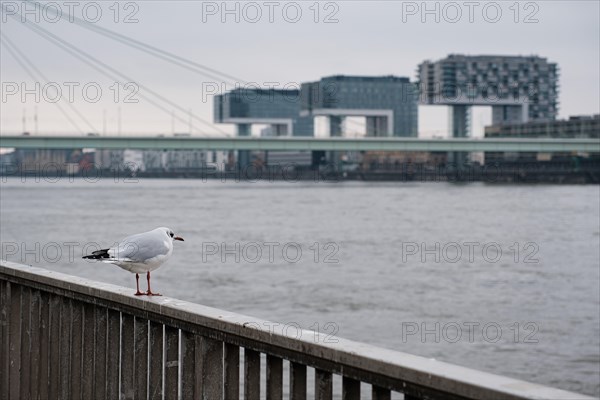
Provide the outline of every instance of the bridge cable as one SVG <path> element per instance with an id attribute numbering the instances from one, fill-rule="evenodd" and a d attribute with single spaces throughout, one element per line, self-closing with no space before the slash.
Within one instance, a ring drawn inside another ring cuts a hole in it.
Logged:
<path id="1" fill-rule="evenodd" d="M 29 60 L 25 58 L 21 53 L 20 57 L 10 46 L 6 36 L 3 32 L 0 32 L 0 41 L 17 62 L 25 71 L 31 78 L 35 82 L 40 82 L 35 75 L 29 68 L 34 66 L 29 64 Z M 58 102 L 54 102 L 55 107 L 56 106 L 69 122 L 79 133 L 84 134 L 84 130 L 81 129 L 77 124 L 68 114 Z M 19 59 L 23 56 L 23 60 Z M 64 100 L 62 96 L 60 100 Z M 90 123 L 84 119 L 88 124 Z"/>
<path id="2" fill-rule="evenodd" d="M 51 82 L 36 66 L 9 38 L 6 33 L 0 32 L 0 36 L 2 36 L 6 42 L 5 45 L 8 49 L 9 45 L 12 47 L 14 51 L 18 53 L 24 61 L 28 64 L 30 68 L 34 71 L 47 83 Z M 83 120 L 86 125 L 90 128 L 91 132 L 98 132 L 95 128 L 83 114 L 78 111 L 72 103 L 66 100 L 61 96 L 60 100 L 63 100 L 69 108 Z M 40 81 L 34 78 L 33 77 L 34 81 Z"/>
<path id="3" fill-rule="evenodd" d="M 170 52 L 151 45 L 103 27 L 89 23 L 89 22 L 75 16 L 67 13 L 68 21 L 72 21 L 79 26 L 130 46 L 154 56 L 189 70 L 216 80 L 233 86 L 237 84 L 249 84 L 241 79 L 180 56 Z M 45 11 L 49 9 L 57 15 L 60 19 L 64 19 L 63 13 L 59 13 L 56 9 L 32 0 L 27 0 L 28 3 L 32 3 L 41 8 Z"/>
<path id="4" fill-rule="evenodd" d="M 53 41 L 51 38 L 44 36 L 44 34 L 36 31 L 29 25 L 24 25 L 43 37 L 58 47 L 62 48 L 66 52 L 70 54 L 74 57 L 87 64 L 118 84 L 124 87 L 124 84 L 112 75 L 103 70 L 99 67 L 93 64 L 68 48 L 64 47 L 59 43 Z M 156 107 L 168 114 L 172 116 L 172 112 L 158 103 L 149 98 L 142 94 L 138 94 L 143 98 Z M 187 123 L 188 122 L 179 117 L 175 116 L 179 121 Z"/>
<path id="5" fill-rule="evenodd" d="M 120 76 L 127 81 L 134 82 L 132 79 L 75 46 L 69 43 L 45 29 L 34 24 L 27 20 L 25 26 L 44 38 L 80 60 L 103 74 L 123 86 L 121 82 L 100 68 L 98 65 Z M 135 83 L 142 88 L 164 102 L 176 108 L 180 111 L 205 124 L 215 129 L 220 133 L 228 135 L 228 133 L 218 128 L 213 124 L 192 113 L 156 92 L 141 84 Z M 145 99 L 158 108 L 170 115 L 173 113 L 142 94 L 138 94 Z M 188 122 L 178 116 L 174 117 L 179 120 L 186 123 Z M 20 20 L 15 15 L 9 14 L 9 16 L 16 20 Z M 87 57 L 96 63 L 86 60 L 83 56 Z M 194 125 L 191 126 L 195 129 L 198 130 Z"/>
<path id="6" fill-rule="evenodd" d="M 43 28 L 33 24 L 27 21 L 25 26 L 44 38 L 62 49 L 81 61 L 87 64 L 111 79 L 114 80 L 126 89 L 125 84 L 121 82 L 116 78 L 97 66 L 100 65 L 107 70 L 111 71 L 115 74 L 119 75 L 126 80 L 132 82 L 134 81 L 127 76 L 97 59 L 84 51 L 55 35 Z M 205 124 L 214 128 L 214 125 L 192 113 L 156 92 L 141 84 L 134 82 L 139 87 L 144 89 L 159 99 L 165 102 Z M 140 97 L 144 98 L 152 104 L 158 107 L 166 113 L 172 116 L 171 111 L 159 105 L 143 94 L 139 93 Z M 187 123 L 187 121 L 181 118 L 176 116 L 179 121 Z M 94 61 L 97 65 L 84 58 L 84 56 Z M 199 130 L 196 126 L 192 125 L 195 130 Z M 226 132 L 218 130 L 222 133 Z"/>

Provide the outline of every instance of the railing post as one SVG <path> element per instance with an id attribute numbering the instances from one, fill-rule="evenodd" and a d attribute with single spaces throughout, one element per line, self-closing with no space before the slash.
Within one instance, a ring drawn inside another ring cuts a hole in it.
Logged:
<path id="1" fill-rule="evenodd" d="M 225 374 L 224 379 L 224 389 L 225 399 L 239 399 L 240 371 L 240 357 L 239 346 L 234 344 L 226 343 L 224 345 L 224 370 Z"/>
<path id="2" fill-rule="evenodd" d="M 38 376 L 39 378 L 38 391 L 40 400 L 50 398 L 49 393 L 49 369 L 50 349 L 55 342 L 54 338 L 50 335 L 50 300 L 51 296 L 46 292 L 39 292 L 40 298 L 40 315 L 39 338 L 40 342 L 39 347 L 40 351 L 39 368 Z M 55 363 L 50 366 L 55 367 Z"/>
<path id="3" fill-rule="evenodd" d="M 55 399 L 59 398 L 60 376 L 60 364 L 61 366 L 60 349 L 61 342 L 60 338 L 61 316 L 61 300 L 59 296 L 53 294 L 49 296 L 49 335 L 48 339 L 50 344 L 49 349 L 49 354 L 48 373 L 49 377 L 48 388 L 48 399 Z"/>
<path id="4" fill-rule="evenodd" d="M 8 281 L 0 280 L 0 398 L 7 399 L 9 398 L 9 332 L 10 298 L 10 284 Z"/>
<path id="5" fill-rule="evenodd" d="M 244 400 L 260 400 L 260 353 L 251 349 L 245 348 L 244 351 Z"/>
<path id="6" fill-rule="evenodd" d="M 21 367 L 21 359 L 20 355 L 21 347 L 21 293 L 22 287 L 15 284 L 11 284 L 10 295 L 11 296 L 10 303 L 9 336 L 9 399 L 16 399 L 20 398 L 20 376 L 19 372 Z"/>
<path id="7" fill-rule="evenodd" d="M 307 368 L 305 365 L 296 363 L 294 362 L 290 362 L 290 400 L 306 400 L 307 394 Z"/>
<path id="8" fill-rule="evenodd" d="M 282 400 L 283 394 L 283 361 L 281 358 L 270 355 L 267 355 L 267 361 L 266 382 L 267 380 L 266 394 L 267 400 Z"/>
<path id="9" fill-rule="evenodd" d="M 71 354 L 71 300 L 65 297 L 60 297 L 60 328 L 59 341 L 60 351 L 59 355 L 60 359 L 59 368 L 59 398 L 62 400 L 68 400 L 70 397 L 70 393 L 69 389 L 71 380 L 70 373 L 71 364 L 70 360 Z"/>
<path id="10" fill-rule="evenodd" d="M 373 385 L 372 388 L 372 400 L 390 400 L 391 398 L 391 394 L 390 390 Z"/>
<path id="11" fill-rule="evenodd" d="M 120 351 L 121 331 L 121 317 L 120 312 L 112 310 L 108 310 L 108 315 L 107 324 L 108 328 L 107 332 L 106 363 L 106 400 L 119 399 L 119 381 L 121 364 L 118 355 Z"/>
<path id="12" fill-rule="evenodd" d="M 178 396 L 178 380 L 179 358 L 179 329 L 168 326 L 165 326 L 165 339 L 166 351 L 165 370 L 164 374 L 165 378 L 164 385 L 164 396 L 165 400 L 177 400 Z"/>
<path id="13" fill-rule="evenodd" d="M 40 373 L 41 356 L 40 352 L 41 348 L 40 331 L 41 330 L 40 323 L 41 303 L 40 305 L 41 295 L 39 290 L 32 289 L 30 293 L 30 356 L 29 395 L 31 399 L 36 399 L 40 398 L 39 391 L 41 378 Z"/>
<path id="14" fill-rule="evenodd" d="M 148 320 L 141 318 L 135 317 L 134 322 L 134 389 L 134 396 L 136 400 L 147 400 L 147 394 L 148 358 Z"/>
<path id="15" fill-rule="evenodd" d="M 332 400 L 332 373 L 318 369 L 315 369 L 315 400 Z"/>
<path id="16" fill-rule="evenodd" d="M 107 398 L 107 358 L 115 356 L 107 351 L 108 311 L 106 308 L 98 306 L 94 306 L 95 334 L 93 347 L 94 373 L 93 398 L 99 400 L 103 400 Z"/>
<path id="17" fill-rule="evenodd" d="M 347 377 L 343 377 L 342 384 L 342 400 L 360 400 L 360 394 L 361 390 L 360 381 L 355 380 Z"/>
<path id="18" fill-rule="evenodd" d="M 192 400 L 201 398 L 201 393 L 196 385 L 196 369 L 201 366 L 196 366 L 196 337 L 193 333 L 182 330 L 181 333 L 181 369 L 182 373 L 181 382 L 181 389 L 182 391 L 181 396 L 182 400 Z"/>
<path id="19" fill-rule="evenodd" d="M 92 399 L 94 395 L 94 382 L 95 372 L 94 368 L 95 364 L 94 359 L 95 351 L 96 318 L 94 305 L 86 302 L 83 306 L 83 347 L 82 372 L 81 383 L 82 387 L 81 392 L 81 398 L 86 399 Z"/>
<path id="20" fill-rule="evenodd" d="M 149 400 L 161 400 L 163 391 L 163 377 L 162 373 L 163 369 L 163 325 L 152 321 L 150 323 L 150 357 L 149 364 L 150 368 L 149 375 Z"/>
<path id="21" fill-rule="evenodd" d="M 71 300 L 71 346 L 70 357 L 71 365 L 70 369 L 71 373 L 71 380 L 70 384 L 71 392 L 71 399 L 75 400 L 81 398 L 81 386 L 82 364 L 82 346 L 83 324 L 83 304 L 75 300 Z"/>
<path id="22" fill-rule="evenodd" d="M 223 342 L 203 336 L 201 341 L 202 373 L 201 371 L 202 379 L 203 400 L 218 400 L 223 399 Z"/>
<path id="23" fill-rule="evenodd" d="M 21 337 L 20 360 L 20 394 L 22 399 L 30 398 L 30 386 L 31 350 L 31 312 L 31 288 L 23 286 L 21 289 L 21 312 L 20 316 L 21 322 Z"/>
<path id="24" fill-rule="evenodd" d="M 121 313 L 121 364 L 120 373 L 121 377 L 120 400 L 133 400 L 135 388 L 134 387 L 134 316 L 125 313 Z"/>

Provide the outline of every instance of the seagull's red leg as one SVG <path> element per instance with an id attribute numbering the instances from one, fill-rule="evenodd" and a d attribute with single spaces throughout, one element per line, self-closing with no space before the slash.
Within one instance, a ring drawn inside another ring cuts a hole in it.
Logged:
<path id="1" fill-rule="evenodd" d="M 160 296 L 162 295 L 158 293 L 154 293 L 151 291 L 150 282 L 150 271 L 148 271 L 147 274 L 147 279 L 148 289 L 146 293 L 149 296 Z"/>
<path id="2" fill-rule="evenodd" d="M 139 287 L 139 276 L 136 272 L 136 284 L 137 290 L 135 294 L 135 295 L 139 296 L 140 295 L 144 295 L 144 293 L 142 292 L 140 292 Z"/>

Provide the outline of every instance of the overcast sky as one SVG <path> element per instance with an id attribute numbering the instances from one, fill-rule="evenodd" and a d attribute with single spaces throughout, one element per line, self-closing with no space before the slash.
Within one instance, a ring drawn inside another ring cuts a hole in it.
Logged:
<path id="1" fill-rule="evenodd" d="M 466 3 L 428 2 L 426 7 L 433 12 L 425 14 L 421 2 L 380 1 L 290 2 L 227 2 L 230 13 L 225 14 L 221 2 L 181 1 L 101 2 L 74 2 L 74 16 L 94 21 L 99 7 L 103 12 L 96 24 L 164 49 L 244 80 L 261 84 L 277 81 L 281 86 L 297 84 L 333 74 L 406 76 L 416 80 L 416 66 L 425 59 L 437 60 L 451 53 L 475 54 L 538 55 L 560 64 L 560 118 L 576 115 L 598 113 L 600 106 L 600 16 L 599 1 L 591 1 L 479 2 Z M 6 10 L 2 18 L 1 31 L 25 53 L 48 80 L 57 84 L 67 99 L 69 88 L 64 82 L 76 82 L 72 103 L 97 132 L 117 133 L 119 107 L 122 133 L 171 133 L 173 106 L 166 105 L 167 111 L 161 111 L 142 98 L 146 91 L 140 88 L 138 104 L 124 103 L 126 91 L 121 89 L 116 103 L 114 82 L 29 30 L 24 22 L 11 19 L 6 14 L 26 8 L 22 1 L 1 1 Z M 212 123 L 212 98 L 202 91 L 211 80 L 64 21 L 51 23 L 54 13 L 39 16 L 39 25 L 77 46 L 126 75 L 135 83 L 144 85 Z M 1 128 L 3 133 L 22 132 L 24 111 L 27 131 L 34 131 L 34 111 L 37 106 L 39 132 L 75 133 L 75 129 L 51 101 L 54 91 L 49 88 L 38 104 L 30 93 L 23 104 L 20 93 L 10 94 L 15 85 L 33 90 L 34 83 L 3 45 L 0 60 L 2 85 Z M 447 127 L 446 107 L 420 107 L 420 131 L 427 136 L 445 131 Z M 490 109 L 477 109 L 472 118 L 476 132 L 489 120 Z M 188 116 L 176 110 L 175 132 L 188 132 Z M 86 132 L 92 130 L 70 109 L 63 105 L 77 125 Z M 216 127 L 194 122 L 195 132 L 218 132 Z M 101 87 L 102 95 L 97 103 L 93 103 L 94 87 Z M 69 2 L 57 1 L 64 15 L 69 12 Z M 91 88 L 87 100 L 81 90 L 86 84 Z M 27 14 L 27 20 L 35 22 L 36 14 Z M 232 131 L 231 127 L 220 125 L 219 129 Z M 40 80 L 41 88 L 48 82 Z"/>

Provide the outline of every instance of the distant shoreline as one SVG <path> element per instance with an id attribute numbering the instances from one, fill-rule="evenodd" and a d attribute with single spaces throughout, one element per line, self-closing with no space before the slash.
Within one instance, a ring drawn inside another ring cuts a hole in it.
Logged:
<path id="1" fill-rule="evenodd" d="M 140 179 L 187 179 L 207 181 L 240 182 L 269 182 L 282 181 L 291 183 L 296 182 L 315 182 L 332 183 L 346 181 L 385 182 L 431 182 L 468 183 L 472 182 L 530 184 L 542 183 L 547 184 L 600 184 L 600 167 L 590 167 L 577 170 L 567 170 L 553 169 L 543 170 L 537 169 L 531 170 L 515 167 L 514 168 L 496 169 L 470 168 L 462 171 L 434 170 L 389 170 L 367 171 L 356 170 L 352 171 L 328 170 L 300 170 L 291 172 L 279 171 L 260 172 L 234 171 L 213 171 L 209 173 L 200 170 L 192 171 L 162 172 L 136 172 L 117 170 L 98 170 L 74 174 L 28 172 L 0 173 L 1 181 L 5 182 L 7 178 L 20 179 L 26 181 L 42 179 L 51 182 L 67 179 L 81 179 L 91 182 L 111 179 L 115 180 L 130 181 Z"/>

